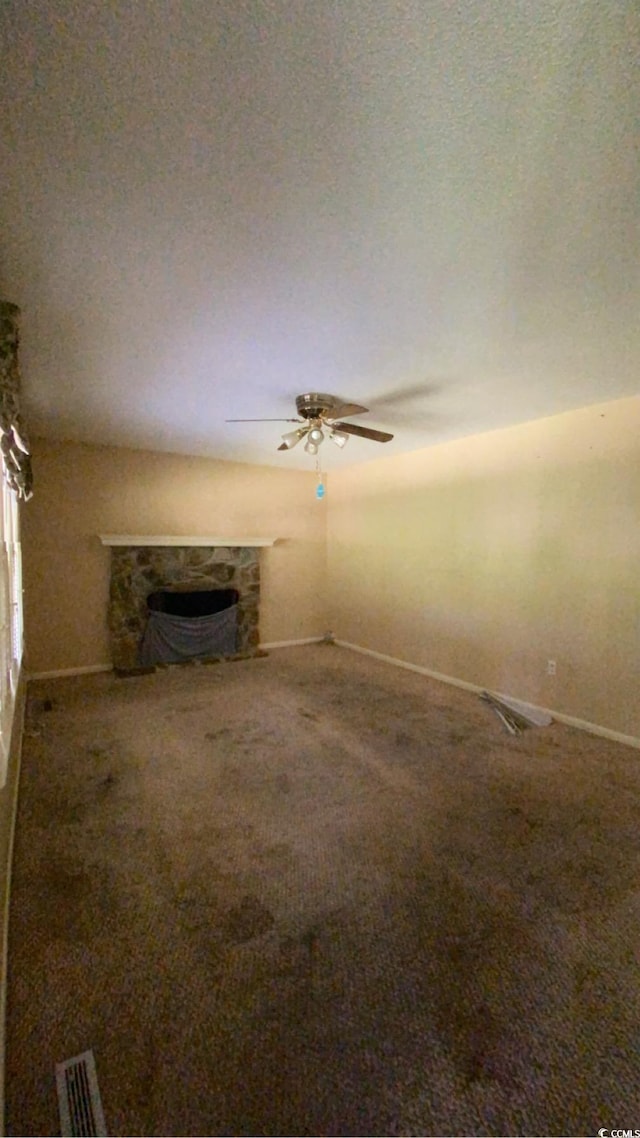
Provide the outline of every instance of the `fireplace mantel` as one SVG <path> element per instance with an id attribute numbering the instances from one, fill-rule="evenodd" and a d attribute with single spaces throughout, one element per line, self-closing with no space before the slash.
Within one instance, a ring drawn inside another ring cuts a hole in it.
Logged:
<path id="1" fill-rule="evenodd" d="M 278 538 L 237 537 L 181 536 L 171 535 L 139 535 L 99 534 L 99 539 L 104 546 L 120 546 L 143 547 L 147 546 L 170 547 L 213 547 L 236 548 L 252 548 L 273 546 Z"/>

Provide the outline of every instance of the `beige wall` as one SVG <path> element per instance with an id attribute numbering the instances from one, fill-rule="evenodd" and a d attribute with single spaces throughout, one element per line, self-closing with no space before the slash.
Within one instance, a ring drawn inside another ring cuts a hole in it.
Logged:
<path id="1" fill-rule="evenodd" d="M 330 625 L 337 636 L 350 642 L 637 737 L 640 728 L 640 398 L 622 400 L 336 472 L 331 479 L 328 525 Z M 547 659 L 557 660 L 557 677 L 546 676 Z"/>
<path id="2" fill-rule="evenodd" d="M 33 442 L 35 496 L 22 510 L 27 666 L 30 673 L 110 663 L 106 621 L 109 578 L 110 550 L 99 544 L 98 533 L 276 537 L 282 539 L 274 547 L 261 550 L 261 638 L 263 642 L 319 636 L 325 631 L 326 503 L 315 499 L 316 474 L 158 453 L 37 440 Z"/>

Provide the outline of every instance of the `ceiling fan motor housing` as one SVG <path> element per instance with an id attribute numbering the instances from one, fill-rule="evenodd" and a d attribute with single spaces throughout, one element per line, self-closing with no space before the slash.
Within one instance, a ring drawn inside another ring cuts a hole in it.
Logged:
<path id="1" fill-rule="evenodd" d="M 299 415 L 306 420 L 315 420 L 330 416 L 331 411 L 335 410 L 337 402 L 335 397 L 327 394 L 319 393 L 308 393 L 296 397 L 296 407 Z"/>

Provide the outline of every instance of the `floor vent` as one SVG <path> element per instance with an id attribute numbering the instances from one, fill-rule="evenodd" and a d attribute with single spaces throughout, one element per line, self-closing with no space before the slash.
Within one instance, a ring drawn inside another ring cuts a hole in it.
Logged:
<path id="1" fill-rule="evenodd" d="M 106 1136 L 107 1134 L 98 1085 L 95 1062 L 93 1051 L 89 1050 L 62 1063 L 56 1065 L 56 1079 L 61 1127 L 61 1138 L 89 1138 L 89 1136 Z"/>

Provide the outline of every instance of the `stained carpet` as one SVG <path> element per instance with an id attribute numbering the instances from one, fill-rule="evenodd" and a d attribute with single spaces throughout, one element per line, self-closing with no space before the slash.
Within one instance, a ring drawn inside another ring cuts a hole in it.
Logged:
<path id="1" fill-rule="evenodd" d="M 512 739 L 477 697 L 339 648 L 314 646 L 274 652 L 266 659 L 175 669 L 127 679 L 103 675 L 34 683 L 30 688 L 16 844 L 10 931 L 7 1088 L 9 1135 L 57 1134 L 54 1064 L 91 1047 L 95 1055 L 107 1126 L 111 1135 L 264 1135 L 595 1134 L 600 1127 L 640 1127 L 640 757 L 634 750 L 555 724 Z"/>

